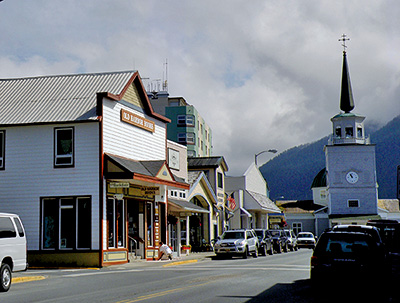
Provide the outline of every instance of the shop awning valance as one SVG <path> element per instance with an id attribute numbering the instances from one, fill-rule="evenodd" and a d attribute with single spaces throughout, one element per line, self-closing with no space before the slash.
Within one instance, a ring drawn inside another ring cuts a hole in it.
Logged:
<path id="1" fill-rule="evenodd" d="M 168 198 L 169 211 L 170 210 L 181 212 L 200 213 L 210 213 L 210 211 L 187 201 L 180 200 Z"/>
<path id="2" fill-rule="evenodd" d="M 157 184 L 161 184 L 176 188 L 189 189 L 190 185 L 186 183 L 176 181 L 165 160 L 139 161 L 105 153 L 104 160 L 104 175 L 106 179 L 113 180 L 125 180 L 130 182 L 134 180 Z"/>

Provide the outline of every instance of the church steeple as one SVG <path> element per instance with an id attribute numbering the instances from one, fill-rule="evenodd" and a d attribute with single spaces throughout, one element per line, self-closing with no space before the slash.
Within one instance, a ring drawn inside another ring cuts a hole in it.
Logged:
<path id="1" fill-rule="evenodd" d="M 342 78 L 341 90 L 340 103 L 340 109 L 346 113 L 352 112 L 350 111 L 354 109 L 354 102 L 352 92 L 350 77 L 348 69 L 347 59 L 346 55 L 346 51 L 343 51 L 343 57 Z"/>
<path id="2" fill-rule="evenodd" d="M 343 34 L 341 39 L 338 40 L 343 42 L 342 46 L 344 48 L 343 52 L 343 56 L 342 79 L 341 88 L 340 105 L 340 109 L 346 113 L 350 113 L 354 108 L 354 102 L 352 92 L 350 77 L 348 69 L 347 59 L 346 52 L 346 43 L 345 45 L 346 40 L 351 40 L 344 34 Z"/>
<path id="3" fill-rule="evenodd" d="M 351 86 L 350 78 L 347 61 L 346 50 L 346 46 L 345 42 L 349 39 L 344 33 L 339 41 L 342 41 L 343 51 L 342 81 L 341 86 L 340 107 L 341 111 L 338 115 L 334 116 L 331 120 L 333 124 L 333 134 L 331 144 L 336 145 L 345 145 L 354 144 L 358 145 L 363 144 L 369 144 L 369 139 L 365 137 L 364 126 L 364 122 L 365 117 L 350 112 L 355 108 L 354 103 Z"/>

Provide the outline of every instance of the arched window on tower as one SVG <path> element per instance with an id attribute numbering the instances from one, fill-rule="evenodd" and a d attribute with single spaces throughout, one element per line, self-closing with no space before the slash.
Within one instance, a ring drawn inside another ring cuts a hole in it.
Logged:
<path id="1" fill-rule="evenodd" d="M 362 127 L 357 127 L 357 136 L 358 138 L 362 138 L 363 136 L 363 131 Z"/>
<path id="2" fill-rule="evenodd" d="M 341 138 L 342 134 L 342 131 L 340 126 L 337 126 L 335 132 L 336 139 L 337 138 Z"/>
<path id="3" fill-rule="evenodd" d="M 345 130 L 345 137 L 348 138 L 352 138 L 353 136 L 353 127 L 346 127 Z"/>

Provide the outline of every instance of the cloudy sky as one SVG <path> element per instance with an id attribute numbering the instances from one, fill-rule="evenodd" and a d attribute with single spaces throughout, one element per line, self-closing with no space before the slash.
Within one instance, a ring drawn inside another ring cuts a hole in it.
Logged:
<path id="1" fill-rule="evenodd" d="M 195 106 L 213 130 L 214 155 L 224 155 L 229 167 L 229 175 L 241 175 L 254 160 L 254 154 L 266 149 L 276 149 L 280 152 L 292 147 L 318 140 L 331 132 L 330 118 L 339 112 L 340 81 L 343 48 L 338 40 L 344 32 L 351 40 L 347 42 L 348 60 L 356 108 L 352 111 L 367 116 L 367 122 L 383 125 L 400 114 L 400 2 L 387 0 L 332 1 L 316 0 L 293 1 L 253 0 L 184 0 L 107 0 L 3 0 L 0 4 L 0 78 L 92 72 L 116 71 L 137 69 L 143 78 L 163 79 L 166 59 L 168 63 L 168 89 L 170 96 L 181 96 Z M 267 153 L 258 156 L 258 164 L 266 162 L 274 155 Z"/>

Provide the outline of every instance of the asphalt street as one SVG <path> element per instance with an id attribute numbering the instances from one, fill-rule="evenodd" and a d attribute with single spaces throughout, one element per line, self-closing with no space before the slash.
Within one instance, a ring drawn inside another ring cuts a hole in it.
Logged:
<path id="1" fill-rule="evenodd" d="M 0 293 L 0 302 L 58 302 L 103 302 L 120 303 L 143 302 L 255 302 L 294 302 L 298 303 L 307 302 L 329 302 L 333 298 L 344 303 L 349 296 L 337 290 L 317 296 L 311 287 L 309 279 L 310 259 L 312 251 L 307 249 L 302 249 L 296 252 L 291 252 L 262 257 L 243 259 L 239 258 L 221 259 L 211 258 L 212 253 L 200 254 L 194 254 L 190 257 L 172 261 L 152 262 L 135 262 L 123 265 L 113 266 L 100 269 L 49 269 L 32 270 L 14 275 L 15 279 L 21 279 L 20 283 L 14 283 L 8 293 Z M 39 280 L 27 281 L 22 281 L 27 277 L 35 277 Z M 353 302 L 357 302 L 358 294 L 356 298 L 351 296 Z"/>

